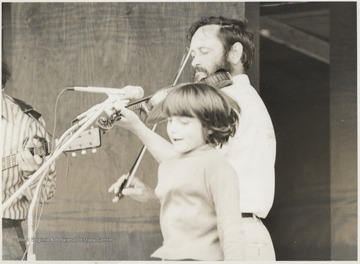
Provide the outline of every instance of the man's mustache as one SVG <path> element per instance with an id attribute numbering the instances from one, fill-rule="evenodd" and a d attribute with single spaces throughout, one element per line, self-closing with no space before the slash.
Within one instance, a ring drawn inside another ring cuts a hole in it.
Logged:
<path id="1" fill-rule="evenodd" d="M 199 67 L 195 67 L 194 76 L 194 80 L 195 82 L 199 82 L 205 78 L 209 75 L 207 70 L 203 68 Z"/>
<path id="2" fill-rule="evenodd" d="M 194 68 L 195 72 L 194 74 L 201 72 L 207 74 L 208 75 L 209 74 L 207 70 L 204 68 L 198 66 Z"/>

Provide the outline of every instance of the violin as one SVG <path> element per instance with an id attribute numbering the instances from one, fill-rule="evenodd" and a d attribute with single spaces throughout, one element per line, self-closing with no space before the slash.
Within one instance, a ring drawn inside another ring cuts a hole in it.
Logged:
<path id="1" fill-rule="evenodd" d="M 154 107 L 164 100 L 167 95 L 175 86 L 173 85 L 163 88 L 162 88 L 152 95 L 141 99 L 141 100 L 131 103 L 125 108 L 129 108 L 131 110 L 139 110 L 144 112 L 147 114 L 152 111 Z M 228 86 L 232 84 L 232 79 L 230 73 L 220 70 L 206 77 L 199 80 L 198 83 L 205 83 L 219 89 Z"/>
<path id="2" fill-rule="evenodd" d="M 127 105 L 126 108 L 134 111 L 138 110 L 146 115 L 146 124 L 155 124 L 160 122 L 164 120 L 161 114 L 160 104 L 166 97 L 169 92 L 177 86 L 172 85 L 172 86 L 165 87 L 160 89 L 154 94 L 133 102 Z M 219 89 L 223 88 L 232 84 L 232 79 L 230 73 L 226 71 L 222 70 L 218 70 L 218 71 L 203 78 L 199 78 L 198 83 L 205 83 Z M 112 128 L 115 122 L 121 119 L 121 111 L 117 111 L 108 118 L 100 117 L 97 124 L 103 131 L 105 131 Z"/>

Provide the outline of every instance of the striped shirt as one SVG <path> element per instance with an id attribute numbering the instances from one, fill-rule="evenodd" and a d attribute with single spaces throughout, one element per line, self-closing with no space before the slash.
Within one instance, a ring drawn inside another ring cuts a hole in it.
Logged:
<path id="1" fill-rule="evenodd" d="M 3 93 L 2 94 L 1 148 L 2 152 L 2 203 L 9 199 L 19 188 L 23 184 L 27 177 L 18 165 L 7 168 L 10 162 L 3 161 L 10 157 L 15 157 L 16 162 L 16 154 L 24 150 L 26 142 L 34 138 L 45 138 L 49 142 L 49 134 L 46 132 L 44 119 L 41 116 L 38 120 L 29 116 L 22 111 L 18 104 L 14 102 L 13 98 Z M 38 180 L 36 180 L 8 207 L 3 210 L 3 218 L 22 220 L 26 219 L 33 194 L 35 190 Z M 55 190 L 55 178 L 56 180 L 55 164 L 52 164 L 49 169 L 45 178 L 41 191 L 40 201 L 44 202 L 53 197 Z M 35 172 L 38 167 L 34 167 Z"/>

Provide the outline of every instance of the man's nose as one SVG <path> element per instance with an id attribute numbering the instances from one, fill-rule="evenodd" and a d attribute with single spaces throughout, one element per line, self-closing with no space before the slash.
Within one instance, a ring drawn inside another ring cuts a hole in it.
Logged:
<path id="1" fill-rule="evenodd" d="M 199 66 L 199 61 L 198 56 L 194 56 L 191 63 L 192 67 L 195 68 L 197 66 Z"/>

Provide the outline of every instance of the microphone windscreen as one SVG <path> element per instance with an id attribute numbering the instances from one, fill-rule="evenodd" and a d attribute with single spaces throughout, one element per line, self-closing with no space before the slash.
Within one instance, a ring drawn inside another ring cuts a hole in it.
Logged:
<path id="1" fill-rule="evenodd" d="M 141 99 L 144 95 L 144 91 L 142 87 L 138 86 L 127 86 L 123 88 L 124 90 L 125 95 L 126 99 L 133 100 L 137 100 Z"/>

